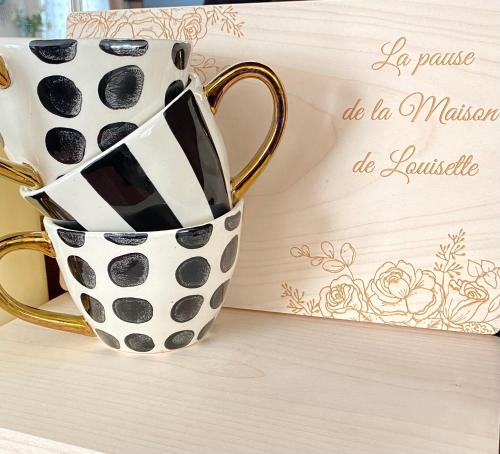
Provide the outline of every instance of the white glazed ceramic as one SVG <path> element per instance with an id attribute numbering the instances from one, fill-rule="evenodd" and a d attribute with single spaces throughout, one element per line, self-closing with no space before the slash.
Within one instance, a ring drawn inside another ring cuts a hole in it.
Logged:
<path id="1" fill-rule="evenodd" d="M 92 158 L 151 117 L 165 106 L 165 102 L 183 90 L 188 78 L 189 43 L 170 40 L 124 40 L 90 39 L 36 40 L 21 38 L 0 38 L 0 71 L 2 60 L 7 74 L 0 74 L 0 81 L 10 78 L 10 85 L 0 90 L 0 131 L 8 158 L 17 163 L 28 163 L 38 171 L 44 183 L 49 183 L 79 164 Z"/>
<path id="2" fill-rule="evenodd" d="M 225 146 L 199 79 L 193 76 L 186 89 L 164 109 L 121 141 L 104 152 L 75 168 L 57 180 L 36 191 L 23 188 L 21 192 L 24 198 L 50 218 L 69 221 L 79 229 L 91 231 L 154 231 L 191 226 L 210 221 L 229 211 L 232 207 L 229 168 Z"/>
<path id="3" fill-rule="evenodd" d="M 57 180 L 37 190 L 23 188 L 22 196 L 50 218 L 71 222 L 72 228 L 91 231 L 153 231 L 190 226 L 209 221 L 228 212 L 257 178 L 269 162 L 278 144 L 286 123 L 286 96 L 279 80 L 271 69 L 259 63 L 245 62 L 228 67 L 205 86 L 194 75 L 186 89 L 150 120 L 106 151 L 75 168 Z M 213 115 L 225 92 L 234 84 L 245 78 L 255 78 L 262 81 L 269 89 L 273 97 L 274 111 L 270 129 L 262 145 L 244 168 L 234 176 L 230 176 L 227 151 Z"/>
<path id="4" fill-rule="evenodd" d="M 84 319 L 73 316 L 73 324 L 60 321 L 68 316 L 45 312 L 41 315 L 37 309 L 25 308 L 20 314 L 19 306 L 0 286 L 0 306 L 21 318 L 49 327 L 87 334 L 95 333 L 108 347 L 127 352 L 163 352 L 187 346 L 204 337 L 218 314 L 235 267 L 241 231 L 243 202 L 239 202 L 232 211 L 210 223 L 191 228 L 147 233 L 104 233 L 76 231 L 62 228 L 49 219 L 45 219 L 46 236 L 41 233 L 14 235 L 0 241 L 0 257 L 15 249 L 32 249 L 37 242 L 48 255 L 55 255 L 69 291 Z M 74 329 L 77 323 L 80 329 Z M 31 318 L 26 316 L 29 311 Z"/>

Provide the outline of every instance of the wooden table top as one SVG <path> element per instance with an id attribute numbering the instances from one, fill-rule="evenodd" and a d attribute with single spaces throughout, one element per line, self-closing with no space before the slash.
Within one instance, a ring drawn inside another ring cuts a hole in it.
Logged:
<path id="1" fill-rule="evenodd" d="M 172 353 L 152 355 L 128 355 L 107 350 L 95 339 L 40 328 L 18 320 L 0 327 L 0 452 L 83 453 L 89 450 L 108 453 L 242 453 L 483 454 L 497 454 L 499 443 L 500 389 L 500 338 L 307 318 L 229 309 L 224 309 L 210 334 L 202 344 Z M 69 312 L 74 310 L 68 295 L 62 295 L 46 307 Z"/>

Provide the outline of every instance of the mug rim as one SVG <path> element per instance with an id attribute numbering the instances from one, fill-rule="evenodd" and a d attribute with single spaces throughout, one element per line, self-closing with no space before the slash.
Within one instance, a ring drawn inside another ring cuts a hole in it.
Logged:
<path id="1" fill-rule="evenodd" d="M 58 38 L 52 38 L 48 39 L 31 37 L 0 37 L 0 46 L 7 46 L 10 44 L 14 45 L 15 44 L 28 43 L 32 41 L 41 41 L 45 42 L 56 41 L 71 40 L 79 42 L 100 42 L 104 40 L 123 41 L 134 41 L 143 40 L 149 42 L 164 42 L 169 44 L 174 43 L 181 43 L 190 45 L 192 48 L 193 42 L 192 40 L 161 38 L 150 38 L 146 37 L 128 38 L 112 38 L 108 37 L 98 38 L 72 38 L 68 37 Z"/>
<path id="2" fill-rule="evenodd" d="M 58 230 L 62 230 L 70 232 L 84 233 L 86 237 L 95 238 L 104 238 L 104 234 L 121 235 L 131 235 L 147 234 L 149 239 L 151 238 L 176 235 L 177 232 L 196 228 L 204 226 L 208 224 L 215 224 L 224 222 L 225 219 L 234 215 L 239 211 L 243 212 L 245 202 L 244 199 L 240 199 L 228 212 L 214 219 L 210 220 L 190 226 L 164 230 L 154 231 L 130 231 L 126 232 L 122 231 L 117 232 L 112 230 L 106 231 L 93 231 L 79 230 L 58 225 L 58 222 L 64 222 L 64 221 L 52 219 L 46 216 L 43 219 L 43 224 L 46 231 L 54 232 Z M 241 229 L 242 222 L 240 219 L 240 224 L 235 230 Z"/>
<path id="3" fill-rule="evenodd" d="M 62 175 L 58 178 L 45 185 L 40 188 L 33 190 L 25 186 L 21 186 L 20 189 L 21 194 L 24 198 L 29 197 L 34 197 L 41 193 L 45 192 L 49 189 L 62 184 L 67 180 L 78 174 L 88 166 L 98 161 L 112 152 L 121 145 L 126 144 L 128 140 L 136 138 L 146 130 L 179 98 L 189 89 L 193 89 L 199 90 L 202 85 L 198 75 L 190 73 L 186 87 L 161 110 L 155 114 L 136 129 L 109 148 L 90 159 L 74 167 L 66 173 Z"/>

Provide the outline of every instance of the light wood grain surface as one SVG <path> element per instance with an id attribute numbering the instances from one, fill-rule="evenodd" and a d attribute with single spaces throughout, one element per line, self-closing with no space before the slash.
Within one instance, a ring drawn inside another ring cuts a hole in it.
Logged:
<path id="1" fill-rule="evenodd" d="M 99 454 L 97 451 L 89 450 L 79 447 L 56 442 L 42 438 L 23 433 L 21 433 L 0 428 L 0 454 L 51 454 L 55 453 L 62 454 Z"/>
<path id="2" fill-rule="evenodd" d="M 14 320 L 0 329 L 0 428 L 28 435 L 15 437 L 19 447 L 30 446 L 32 436 L 107 453 L 253 453 L 494 454 L 498 453 L 500 398 L 500 338 L 288 316 L 230 309 L 224 309 L 210 336 L 201 344 L 175 353 L 143 356 L 119 354 L 101 347 L 97 340 L 53 331 Z M 75 310 L 65 294 L 50 304 L 53 309 Z M 13 440 L 0 431 L 0 446 Z M 50 452 L 50 443 L 43 448 Z"/>

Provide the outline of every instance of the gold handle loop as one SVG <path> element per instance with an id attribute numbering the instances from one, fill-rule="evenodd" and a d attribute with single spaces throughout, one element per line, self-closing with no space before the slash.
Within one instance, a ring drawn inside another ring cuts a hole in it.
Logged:
<path id="1" fill-rule="evenodd" d="M 6 65 L 4 60 L 0 55 L 0 89 L 6 89 L 10 87 L 11 83 L 11 81 L 9 73 Z"/>
<path id="2" fill-rule="evenodd" d="M 39 189 L 43 186 L 42 178 L 36 170 L 28 164 L 24 164 L 16 163 L 0 157 L 0 177 L 5 178 L 9 180 L 20 184 L 34 190 Z M 4 153 L 3 141 L 0 136 L 0 154 Z"/>
<path id="3" fill-rule="evenodd" d="M 95 335 L 91 328 L 82 316 L 70 315 L 36 308 L 20 303 L 6 292 L 4 288 L 0 285 L 0 307 L 16 317 L 31 323 L 49 328 L 90 336 Z M 0 239 L 0 260 L 9 253 L 18 250 L 32 250 L 40 252 L 50 257 L 55 257 L 55 253 L 50 240 L 45 232 L 36 232 L 32 233 L 20 233 L 6 236 Z"/>
<path id="4" fill-rule="evenodd" d="M 0 176 L 9 180 L 20 184 L 34 190 L 39 189 L 43 186 L 42 178 L 35 169 L 28 164 L 22 164 L 13 162 L 3 158 L 0 158 Z M 2 147 L 0 143 L 0 152 L 3 152 Z"/>
<path id="5" fill-rule="evenodd" d="M 269 89 L 273 98 L 274 112 L 271 126 L 262 144 L 257 152 L 245 167 L 231 179 L 231 188 L 233 204 L 238 202 L 268 164 L 280 141 L 284 130 L 287 114 L 287 101 L 285 92 L 281 82 L 273 70 L 264 64 L 253 62 L 246 62 L 237 64 L 226 69 L 218 75 L 204 87 L 204 91 L 211 107 L 212 113 L 216 112 L 220 101 L 229 88 L 242 79 L 255 78 L 263 82 Z"/>

